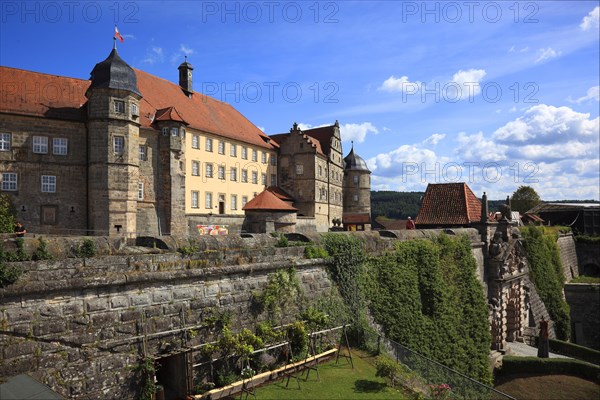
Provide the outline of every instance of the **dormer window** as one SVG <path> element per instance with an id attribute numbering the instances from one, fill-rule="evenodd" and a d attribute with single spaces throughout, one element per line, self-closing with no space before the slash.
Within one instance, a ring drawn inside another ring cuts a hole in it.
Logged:
<path id="1" fill-rule="evenodd" d="M 125 107 L 124 102 L 119 100 L 115 100 L 114 105 L 114 109 L 115 113 L 117 113 L 121 114 L 125 112 Z"/>
<path id="2" fill-rule="evenodd" d="M 131 115 L 135 117 L 137 117 L 139 116 L 139 112 L 138 105 L 134 103 L 132 103 L 131 106 Z"/>

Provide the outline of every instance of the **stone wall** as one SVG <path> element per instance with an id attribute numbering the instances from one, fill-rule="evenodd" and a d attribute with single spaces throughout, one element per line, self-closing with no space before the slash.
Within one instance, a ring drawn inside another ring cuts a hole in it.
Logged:
<path id="1" fill-rule="evenodd" d="M 565 296 L 570 308 L 570 312 L 572 327 L 572 341 L 575 343 L 600 350 L 600 285 L 596 284 L 572 284 L 565 284 Z"/>
<path id="2" fill-rule="evenodd" d="M 567 235 L 562 235 L 558 238 L 557 243 L 558 247 L 559 247 L 561 263 L 563 268 L 564 275 L 567 282 L 574 278 L 579 276 L 579 270 L 577 254 L 575 242 L 571 233 Z"/>
<path id="3" fill-rule="evenodd" d="M 159 358 L 165 354 L 210 341 L 211 335 L 201 324 L 218 312 L 231 311 L 235 316 L 231 323 L 233 331 L 252 326 L 257 322 L 250 311 L 251 293 L 265 286 L 268 274 L 282 268 L 295 267 L 306 297 L 314 299 L 329 292 L 331 287 L 322 260 L 302 260 L 303 247 L 277 248 L 264 245 L 266 240 L 236 238 L 246 246 L 204 250 L 190 258 L 175 253 L 135 255 L 20 263 L 25 272 L 18 282 L 0 290 L 2 308 L 0 312 L 1 342 L 0 377 L 29 373 L 66 397 L 95 399 L 102 398 L 136 398 L 136 367 L 145 348 L 148 355 Z M 219 240 L 207 243 L 205 247 L 218 247 Z M 185 334 L 193 328 L 196 335 Z"/>
<path id="4" fill-rule="evenodd" d="M 596 243 L 588 243 L 576 242 L 576 248 L 577 256 L 579 263 L 579 273 L 582 275 L 589 275 L 600 276 L 600 246 Z"/>

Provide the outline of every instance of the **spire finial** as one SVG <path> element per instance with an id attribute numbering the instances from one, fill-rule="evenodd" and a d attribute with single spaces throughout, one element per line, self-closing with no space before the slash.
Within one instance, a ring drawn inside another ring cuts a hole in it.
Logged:
<path id="1" fill-rule="evenodd" d="M 116 36 L 113 36 L 113 42 L 114 40 L 113 49 L 116 50 L 116 46 L 117 40 Z"/>
<path id="2" fill-rule="evenodd" d="M 187 55 L 185 55 L 184 58 L 185 58 L 184 62 L 187 62 Z"/>

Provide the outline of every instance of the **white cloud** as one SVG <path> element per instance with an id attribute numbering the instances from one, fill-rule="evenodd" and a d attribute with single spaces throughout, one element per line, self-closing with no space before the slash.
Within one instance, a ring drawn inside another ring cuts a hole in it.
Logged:
<path id="1" fill-rule="evenodd" d="M 559 51 L 558 52 L 554 50 L 554 49 L 550 47 L 546 48 L 546 49 L 542 48 L 538 50 L 538 57 L 535 61 L 535 63 L 537 63 L 550 59 L 560 56 L 563 53 Z"/>
<path id="2" fill-rule="evenodd" d="M 583 18 L 581 24 L 579 25 L 582 30 L 586 31 L 594 28 L 598 29 L 600 25 L 600 6 L 596 6 L 593 10 L 588 13 L 588 15 Z"/>
<path id="3" fill-rule="evenodd" d="M 153 46 L 149 52 L 148 50 L 145 57 L 143 60 L 144 63 L 153 64 L 164 61 L 164 53 L 162 48 L 161 47 Z"/>
<path id="4" fill-rule="evenodd" d="M 393 75 L 386 79 L 378 89 L 389 92 L 407 92 L 412 93 L 417 92 L 420 88 L 422 84 L 421 82 L 413 82 L 409 81 L 408 77 L 404 76 L 397 78 Z"/>
<path id="5" fill-rule="evenodd" d="M 196 52 L 192 49 L 183 44 L 180 44 L 180 48 L 179 51 L 185 55 L 189 55 L 188 56 L 195 53 Z"/>
<path id="6" fill-rule="evenodd" d="M 512 45 L 508 51 L 508 53 L 511 53 L 515 51 L 515 47 L 513 44 L 513 47 Z"/>
<path id="7" fill-rule="evenodd" d="M 466 99 L 479 94 L 481 90 L 480 85 L 481 80 L 486 76 L 486 71 L 482 69 L 470 69 L 465 71 L 461 70 L 454 74 L 451 83 L 458 84 L 461 88 L 462 93 L 461 95 L 461 99 Z"/>
<path id="8" fill-rule="evenodd" d="M 566 106 L 558 107 L 542 104 L 529 108 L 523 116 L 509 122 L 495 131 L 493 135 L 494 139 L 507 143 L 513 142 L 528 142 L 528 144 L 543 144 L 560 142 L 564 143 L 572 140 L 597 141 L 599 134 L 599 118 L 590 119 L 590 114 L 577 112 Z"/>
<path id="9" fill-rule="evenodd" d="M 383 126 L 385 127 L 382 128 L 384 132 L 388 132 L 392 130 L 391 129 L 387 127 Z"/>
<path id="10" fill-rule="evenodd" d="M 345 124 L 340 126 L 340 132 L 342 141 L 356 141 L 360 143 L 364 142 L 365 138 L 368 133 L 376 134 L 379 133 L 378 129 L 370 122 L 365 122 L 361 124 Z"/>
<path id="11" fill-rule="evenodd" d="M 508 146 L 496 143 L 492 140 L 485 138 L 482 131 L 472 135 L 468 135 L 464 132 L 460 132 L 457 139 L 459 146 L 455 149 L 455 153 L 460 156 L 461 159 L 468 162 L 496 162 L 506 160 L 506 153 Z"/>
<path id="12" fill-rule="evenodd" d="M 438 144 L 438 143 L 446 137 L 446 134 L 443 134 L 435 133 L 424 140 L 422 143 L 426 145 L 430 145 L 434 146 Z"/>
<path id="13" fill-rule="evenodd" d="M 529 48 L 528 46 L 524 47 L 519 51 L 522 53 L 526 52 L 530 49 Z"/>
<path id="14" fill-rule="evenodd" d="M 600 86 L 595 86 L 588 89 L 586 95 L 581 97 L 574 101 L 578 104 L 590 100 L 600 101 Z"/>

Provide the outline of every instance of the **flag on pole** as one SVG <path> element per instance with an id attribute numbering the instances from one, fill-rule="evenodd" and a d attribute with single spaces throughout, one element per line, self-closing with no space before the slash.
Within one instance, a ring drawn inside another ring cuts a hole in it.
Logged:
<path id="1" fill-rule="evenodd" d="M 117 38 L 121 41 L 119 42 L 124 42 L 124 38 L 122 36 L 119 32 L 117 27 L 115 24 L 115 38 Z"/>

